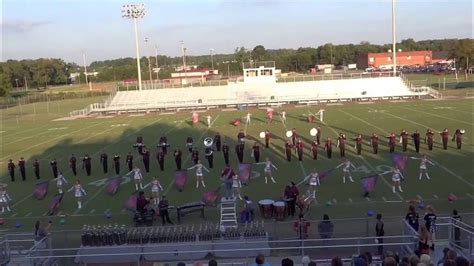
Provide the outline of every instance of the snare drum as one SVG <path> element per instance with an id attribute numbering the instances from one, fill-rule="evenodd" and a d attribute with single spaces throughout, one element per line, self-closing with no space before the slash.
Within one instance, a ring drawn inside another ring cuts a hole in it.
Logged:
<path id="1" fill-rule="evenodd" d="M 265 200 L 261 200 L 258 202 L 259 204 L 261 216 L 264 218 L 272 218 L 273 211 L 273 207 L 274 201 L 269 199 L 263 199 Z"/>
<path id="2" fill-rule="evenodd" d="M 273 206 L 275 219 L 279 221 L 281 221 L 285 220 L 287 212 L 286 207 L 286 205 L 284 201 L 276 201 L 278 202 L 274 202 Z"/>

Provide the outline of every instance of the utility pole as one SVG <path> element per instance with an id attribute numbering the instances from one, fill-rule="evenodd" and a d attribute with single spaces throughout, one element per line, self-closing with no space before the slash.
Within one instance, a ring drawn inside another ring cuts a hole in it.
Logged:
<path id="1" fill-rule="evenodd" d="M 184 41 L 181 41 L 182 54 L 183 66 L 184 73 L 185 79 L 184 78 L 185 84 L 187 84 L 187 76 L 186 59 L 186 48 L 184 46 Z"/>
<path id="2" fill-rule="evenodd" d="M 19 85 L 18 82 L 18 78 L 15 78 L 16 84 L 16 88 L 18 92 Z"/>
<path id="3" fill-rule="evenodd" d="M 159 46 L 155 45 L 155 58 L 156 62 L 157 76 L 156 74 L 157 78 L 157 82 L 159 79 L 159 72 L 158 57 L 158 47 Z"/>
<path id="4" fill-rule="evenodd" d="M 86 61 L 85 52 L 83 52 L 83 56 L 84 72 L 86 85 L 88 86 L 88 81 L 87 70 Z"/>
<path id="5" fill-rule="evenodd" d="M 24 76 L 25 86 L 25 91 L 29 90 L 28 89 L 28 85 L 27 81 L 26 76 Z"/>
<path id="6" fill-rule="evenodd" d="M 147 57 L 148 61 L 149 77 L 150 83 L 152 82 L 152 78 L 151 63 L 151 59 L 149 55 Z M 145 38 L 145 45 L 147 52 L 148 50 L 148 38 Z M 148 52 L 147 53 L 148 55 Z"/>
<path id="7" fill-rule="evenodd" d="M 396 56 L 396 19 L 395 0 L 392 0 L 392 45 L 393 69 L 393 75 L 395 78 L 396 74 L 397 59 Z"/>
<path id="8" fill-rule="evenodd" d="M 214 70 L 213 54 L 214 49 L 212 47 L 210 50 L 211 64 L 212 70 Z"/>

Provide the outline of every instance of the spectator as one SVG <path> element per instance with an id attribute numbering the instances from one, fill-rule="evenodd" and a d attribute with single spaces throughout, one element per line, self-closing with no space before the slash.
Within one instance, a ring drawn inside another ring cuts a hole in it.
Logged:
<path id="1" fill-rule="evenodd" d="M 364 253 L 363 256 L 364 254 L 368 265 L 371 265 L 373 260 L 372 258 L 372 254 L 371 253 L 367 251 L 367 252 Z"/>
<path id="2" fill-rule="evenodd" d="M 365 259 L 364 259 L 359 256 L 360 257 L 355 258 L 353 261 L 353 265 L 356 266 L 366 266 L 368 265 Z"/>
<path id="3" fill-rule="evenodd" d="M 443 263 L 447 258 L 447 254 L 449 250 L 450 252 L 450 249 L 446 247 L 443 250 L 443 257 L 438 261 L 437 265 L 443 264 Z"/>
<path id="4" fill-rule="evenodd" d="M 41 241 L 49 235 L 51 226 L 52 226 L 52 221 L 49 221 L 47 225 L 45 226 L 41 226 L 41 223 L 38 219 L 35 224 L 35 239 L 34 237 L 35 245 L 37 245 L 39 247 L 46 247 L 46 243 Z"/>
<path id="5" fill-rule="evenodd" d="M 323 215 L 323 220 L 319 222 L 318 227 L 318 231 L 320 235 L 320 236 L 323 240 L 323 245 L 327 245 L 328 239 L 332 237 L 334 226 L 332 222 L 330 220 L 328 215 L 326 214 Z"/>
<path id="6" fill-rule="evenodd" d="M 384 260 L 382 265 L 385 266 L 397 266 L 395 259 L 392 257 L 386 257 Z"/>
<path id="7" fill-rule="evenodd" d="M 431 259 L 431 257 L 427 254 L 422 254 L 420 257 L 420 263 L 425 264 L 423 265 L 427 265 L 427 266 L 432 264 Z"/>
<path id="8" fill-rule="evenodd" d="M 300 239 L 306 239 L 308 236 L 310 224 L 309 222 L 305 220 L 303 214 L 300 214 L 298 219 L 299 220 L 294 222 L 294 231 L 297 232 L 298 235 Z"/>
<path id="9" fill-rule="evenodd" d="M 250 222 L 252 222 L 254 218 L 254 214 L 255 206 L 248 196 L 244 196 L 244 207 L 245 217 L 244 221 L 245 223 Z"/>
<path id="10" fill-rule="evenodd" d="M 311 260 L 308 264 L 308 266 L 317 266 L 316 262 L 312 261 Z"/>
<path id="11" fill-rule="evenodd" d="M 434 244 L 430 233 L 424 224 L 420 226 L 419 241 L 419 248 L 418 253 L 421 255 L 430 253 L 430 250 L 434 249 Z"/>
<path id="12" fill-rule="evenodd" d="M 142 191 L 140 191 L 139 194 L 138 199 L 137 197 L 136 208 L 137 212 L 142 213 L 144 213 L 146 211 L 146 207 L 150 202 L 150 201 L 146 199 L 144 195 L 145 193 Z"/>
<path id="13" fill-rule="evenodd" d="M 186 264 L 182 262 L 180 262 L 176 265 L 179 266 L 185 266 Z"/>
<path id="14" fill-rule="evenodd" d="M 212 259 L 208 262 L 208 266 L 218 266 L 218 264 L 216 260 Z"/>
<path id="15" fill-rule="evenodd" d="M 467 259 L 461 256 L 458 256 L 455 260 L 456 266 L 469 266 L 470 263 L 469 262 Z"/>
<path id="16" fill-rule="evenodd" d="M 455 245 L 460 246 L 460 228 L 455 226 L 454 229 L 454 241 Z M 456 225 L 460 222 L 462 221 L 461 217 L 456 209 L 455 210 L 454 208 L 452 217 L 453 221 L 453 224 Z"/>
<path id="17" fill-rule="evenodd" d="M 456 261 L 454 260 L 446 260 L 443 262 L 443 266 L 457 266 L 456 263 Z"/>
<path id="18" fill-rule="evenodd" d="M 409 211 L 407 214 L 405 219 L 410 226 L 417 232 L 419 231 L 419 214 L 416 212 L 414 204 L 409 206 Z"/>
<path id="19" fill-rule="evenodd" d="M 405 256 L 406 257 L 403 257 L 399 265 L 402 266 L 410 266 L 409 258 Z"/>
<path id="20" fill-rule="evenodd" d="M 419 257 L 415 255 L 414 255 L 409 258 L 410 266 L 417 266 L 419 262 Z"/>
<path id="21" fill-rule="evenodd" d="M 165 225 L 165 222 L 168 222 L 169 224 L 173 224 L 170 219 L 168 210 L 169 208 L 169 204 L 165 196 L 162 196 L 162 200 L 160 201 L 158 206 L 159 206 L 160 215 L 162 219 L 162 225 Z"/>
<path id="22" fill-rule="evenodd" d="M 303 256 L 302 258 L 302 262 L 303 266 L 308 266 L 311 261 L 312 260 L 308 257 L 310 256 Z"/>
<path id="23" fill-rule="evenodd" d="M 270 266 L 270 264 L 266 262 L 265 261 L 264 255 L 260 254 L 259 256 L 258 254 L 255 260 L 255 264 L 254 262 L 251 266 Z"/>
<path id="24" fill-rule="evenodd" d="M 446 255 L 446 259 L 451 260 L 455 260 L 457 257 L 457 252 L 453 250 L 448 250 Z"/>
<path id="25" fill-rule="evenodd" d="M 293 266 L 294 264 L 293 260 L 289 259 L 290 258 L 286 258 L 282 260 L 281 263 L 282 266 Z"/>
<path id="26" fill-rule="evenodd" d="M 331 266 L 343 266 L 343 262 L 342 262 L 341 258 L 337 257 L 334 257 L 331 262 Z"/>
<path id="27" fill-rule="evenodd" d="M 433 239 L 435 238 L 436 226 L 436 221 L 437 217 L 432 206 L 430 205 L 428 205 L 426 209 L 427 209 L 427 212 L 424 217 L 425 225 L 428 230 L 431 234 Z"/>
<path id="28" fill-rule="evenodd" d="M 375 229 L 376 233 L 376 242 L 379 244 L 383 244 L 384 242 L 384 224 L 382 220 L 382 214 L 377 214 L 376 219 L 377 220 Z M 377 248 L 378 250 L 378 254 L 381 255 L 383 254 L 383 245 L 379 245 Z"/>

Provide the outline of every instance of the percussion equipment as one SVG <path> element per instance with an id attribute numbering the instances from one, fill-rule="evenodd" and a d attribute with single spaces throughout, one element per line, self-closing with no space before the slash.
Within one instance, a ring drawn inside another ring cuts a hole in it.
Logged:
<path id="1" fill-rule="evenodd" d="M 264 218 L 272 218 L 273 212 L 273 207 L 274 201 L 269 199 L 263 199 L 258 202 L 259 204 L 261 216 Z"/>
<path id="2" fill-rule="evenodd" d="M 205 147 L 211 147 L 213 144 L 213 139 L 209 137 L 206 137 L 203 142 Z"/>
<path id="3" fill-rule="evenodd" d="M 291 130 L 289 130 L 286 132 L 286 136 L 289 138 L 291 138 L 293 134 Z"/>
<path id="4" fill-rule="evenodd" d="M 259 135 L 259 137 L 263 139 L 264 137 L 265 139 L 265 134 L 266 136 L 265 132 L 260 132 Z"/>
<path id="5" fill-rule="evenodd" d="M 274 212 L 274 216 L 276 220 L 281 221 L 285 220 L 287 213 L 286 205 L 284 201 L 275 201 L 273 205 Z"/>
<path id="6" fill-rule="evenodd" d="M 461 134 L 464 134 L 466 132 L 464 131 L 466 130 L 462 129 L 460 131 Z"/>
<path id="7" fill-rule="evenodd" d="M 312 128 L 310 131 L 310 135 L 314 137 L 315 136 L 318 134 L 318 130 L 316 128 Z"/>

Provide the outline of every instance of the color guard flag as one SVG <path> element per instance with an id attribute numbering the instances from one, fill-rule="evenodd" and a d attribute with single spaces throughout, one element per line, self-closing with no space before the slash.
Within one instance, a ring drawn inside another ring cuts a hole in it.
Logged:
<path id="1" fill-rule="evenodd" d="M 238 169 L 238 177 L 242 184 L 248 184 L 250 179 L 251 168 L 251 164 L 247 163 L 240 163 Z"/>
<path id="2" fill-rule="evenodd" d="M 377 182 L 378 176 L 376 175 L 372 175 L 374 176 L 369 176 L 362 178 L 361 183 L 364 190 L 364 191 L 369 193 L 373 191 Z"/>
<path id="3" fill-rule="evenodd" d="M 187 177 L 187 171 L 185 170 L 177 170 L 179 171 L 175 171 L 175 185 L 180 192 L 182 192 L 185 186 Z"/>
<path id="4" fill-rule="evenodd" d="M 108 194 L 111 196 L 115 195 L 119 188 L 121 183 L 121 178 L 120 176 L 117 176 L 110 178 L 108 181 L 106 189 L 107 194 Z"/>
<path id="5" fill-rule="evenodd" d="M 192 123 L 194 124 L 198 123 L 199 119 L 199 114 L 195 112 L 192 114 Z"/>
<path id="6" fill-rule="evenodd" d="M 233 125 L 236 127 L 240 125 L 241 124 L 241 120 L 240 119 L 236 119 L 232 122 L 232 126 Z"/>
<path id="7" fill-rule="evenodd" d="M 129 210 L 134 211 L 136 210 L 137 198 L 138 198 L 137 193 L 134 192 L 133 194 L 129 196 L 129 197 L 126 201 L 124 205 L 124 209 L 125 208 Z"/>
<path id="8" fill-rule="evenodd" d="M 392 154 L 391 157 L 393 164 L 402 171 L 405 169 L 408 158 L 408 156 L 400 154 L 394 153 L 396 154 Z"/>
<path id="9" fill-rule="evenodd" d="M 48 181 L 44 181 L 36 184 L 34 189 L 33 196 L 38 200 L 43 200 L 46 195 L 48 191 L 49 183 Z"/>
<path id="10" fill-rule="evenodd" d="M 320 180 L 324 180 L 322 179 L 329 177 L 331 175 L 335 168 L 332 168 L 330 169 L 320 173 L 319 176 Z"/>
<path id="11" fill-rule="evenodd" d="M 216 202 L 219 196 L 219 187 L 218 189 L 214 191 L 210 191 L 204 192 L 202 194 L 202 201 L 207 205 L 215 205 Z"/>
<path id="12" fill-rule="evenodd" d="M 63 198 L 63 194 L 56 194 L 53 198 L 51 202 L 48 207 L 49 213 L 48 211 L 48 215 L 54 215 L 55 212 L 59 209 L 60 205 L 61 202 Z"/>

